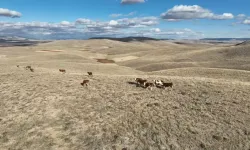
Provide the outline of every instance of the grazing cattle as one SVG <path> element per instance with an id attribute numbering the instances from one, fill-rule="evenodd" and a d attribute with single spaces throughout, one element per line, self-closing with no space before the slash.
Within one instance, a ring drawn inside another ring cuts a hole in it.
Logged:
<path id="1" fill-rule="evenodd" d="M 138 82 L 140 80 L 144 80 L 141 78 L 135 78 L 135 81 Z"/>
<path id="2" fill-rule="evenodd" d="M 31 70 L 29 71 L 34 72 L 34 69 L 32 68 L 29 69 Z"/>
<path id="3" fill-rule="evenodd" d="M 89 76 L 93 76 L 93 73 L 91 72 L 87 72 Z"/>
<path id="4" fill-rule="evenodd" d="M 135 80 L 137 84 L 138 85 L 143 86 L 141 85 L 145 86 L 145 83 L 148 81 L 141 78 L 135 78 Z"/>
<path id="5" fill-rule="evenodd" d="M 31 66 L 27 66 L 24 68 L 28 69 L 31 69 Z"/>
<path id="6" fill-rule="evenodd" d="M 167 87 L 171 87 L 172 88 L 173 87 L 173 83 L 172 82 L 168 83 L 167 83 L 161 80 L 154 80 L 155 85 L 160 88 L 164 88 L 165 89 Z"/>
<path id="7" fill-rule="evenodd" d="M 89 80 L 82 80 L 84 81 L 80 84 L 83 86 L 86 85 L 84 86 L 88 86 L 89 82 Z"/>
<path id="8" fill-rule="evenodd" d="M 160 80 L 154 80 L 155 85 L 158 86 L 163 86 L 164 81 Z"/>
<path id="9" fill-rule="evenodd" d="M 16 66 L 19 68 L 19 65 Z"/>
<path id="10" fill-rule="evenodd" d="M 173 87 L 173 83 L 171 82 L 169 83 L 163 83 L 163 88 L 165 89 L 167 87 L 171 87 L 172 88 Z"/>
<path id="11" fill-rule="evenodd" d="M 152 88 L 156 85 L 154 83 L 146 82 L 145 84 L 144 82 L 144 87 L 148 89 L 152 90 Z"/>
<path id="12" fill-rule="evenodd" d="M 64 69 L 59 69 L 60 72 L 66 73 L 66 70 Z"/>

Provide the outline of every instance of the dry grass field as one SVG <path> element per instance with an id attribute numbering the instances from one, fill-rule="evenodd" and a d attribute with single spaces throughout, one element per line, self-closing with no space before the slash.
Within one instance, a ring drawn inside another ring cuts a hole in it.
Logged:
<path id="1" fill-rule="evenodd" d="M 239 45 L 221 44 L 186 44 L 167 41 L 123 42 L 108 40 L 93 40 L 69 41 L 56 41 L 23 47 L 0 47 L 0 150 L 6 150 L 77 150 L 81 149 L 88 150 L 156 150 L 194 150 L 207 149 L 250 150 L 250 44 Z M 139 87 L 132 83 L 136 77 L 141 77 L 151 81 L 158 79 L 174 83 L 173 88 L 162 89 L 156 88 L 150 90 Z M 80 83 L 85 79 L 90 80 L 89 86 L 83 87 Z M 35 71 L 33 72 L 24 68 L 30 65 Z M 93 77 L 88 77 L 87 72 L 93 72 Z M 58 69 L 65 69 L 67 73 L 61 73 Z"/>

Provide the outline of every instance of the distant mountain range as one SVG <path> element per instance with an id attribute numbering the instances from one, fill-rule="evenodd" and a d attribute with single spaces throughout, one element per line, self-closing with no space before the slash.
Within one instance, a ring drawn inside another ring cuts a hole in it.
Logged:
<path id="1" fill-rule="evenodd" d="M 202 40 L 207 40 L 220 41 L 231 41 L 235 40 L 240 41 L 246 41 L 250 40 L 250 38 L 205 38 L 203 39 L 199 39 Z"/>
<path id="2" fill-rule="evenodd" d="M 173 39 L 161 39 L 146 37 L 124 37 L 120 38 L 106 37 L 94 37 L 89 39 L 106 39 L 118 41 L 124 42 L 139 41 L 144 42 L 142 41 L 151 40 L 155 41 L 166 40 L 175 40 Z M 202 39 L 194 40 L 196 41 L 205 41 L 218 42 L 222 42 L 239 41 L 250 41 L 250 38 L 206 38 Z M 190 40 L 188 39 L 182 39 L 185 40 Z"/>
<path id="3" fill-rule="evenodd" d="M 105 39 L 117 41 L 126 42 L 138 41 L 141 42 L 149 40 L 155 41 L 166 40 L 175 40 L 179 41 L 176 39 L 162 39 L 147 37 L 135 37 L 132 36 L 128 37 L 122 37 L 118 38 L 112 37 L 93 37 L 88 39 Z M 237 41 L 239 42 L 250 41 L 250 38 L 202 38 L 204 39 L 190 40 L 191 41 L 202 41 L 215 43 Z M 0 36 L 0 42 L 9 42 L 11 43 L 29 41 L 38 41 L 34 39 L 20 37 L 16 36 Z M 59 38 L 61 39 L 56 39 L 59 40 L 67 40 L 67 38 Z M 182 39 L 182 41 L 187 41 L 190 39 Z M 82 39 L 77 39 L 80 40 Z M 37 40 L 40 41 L 42 40 Z"/>
<path id="4" fill-rule="evenodd" d="M 4 36 L 0 36 L 0 47 L 4 47 L 17 46 L 26 46 L 37 45 L 35 44 L 50 42 L 48 41 L 43 41 L 33 40 L 25 38 L 19 37 L 13 36 L 15 37 Z"/>
<path id="5" fill-rule="evenodd" d="M 125 37 L 119 38 L 105 37 L 94 37 L 89 39 L 105 39 L 119 41 L 124 42 L 139 41 L 144 42 L 142 41 L 150 40 L 157 41 L 162 40 L 164 39 L 159 39 L 147 37 Z M 166 38 L 165 40 L 167 40 Z"/>

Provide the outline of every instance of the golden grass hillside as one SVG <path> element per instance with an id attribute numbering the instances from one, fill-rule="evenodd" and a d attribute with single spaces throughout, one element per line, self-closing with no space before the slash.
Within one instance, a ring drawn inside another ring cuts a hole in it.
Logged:
<path id="1" fill-rule="evenodd" d="M 26 47 L 8 47 L 0 48 L 0 97 L 0 149 L 28 149 L 32 150 L 57 149 L 65 150 L 69 149 L 100 150 L 104 149 L 111 150 L 157 149 L 161 150 L 204 149 L 240 149 L 244 150 L 250 148 L 250 73 L 248 69 L 249 63 L 247 46 L 199 44 L 178 44 L 167 41 L 152 41 L 127 43 L 108 40 L 87 40 L 85 41 L 58 41 Z M 134 81 L 134 77 L 141 77 L 149 80 L 160 79 L 174 84 L 173 88 L 161 89 L 155 88 L 151 91 L 130 83 Z M 169 62 L 176 63 L 193 63 L 193 66 L 175 66 L 169 67 Z M 86 88 L 79 84 L 85 79 L 90 80 L 90 85 Z M 98 59 L 109 60 L 114 60 L 116 63 L 106 63 L 98 62 Z M 34 72 L 24 69 L 28 65 L 32 65 Z M 93 77 L 87 77 L 88 70 L 94 73 Z M 66 73 L 60 73 L 58 69 L 66 69 Z M 239 62 L 245 62 L 244 66 Z M 219 66 L 214 65 L 216 61 Z"/>

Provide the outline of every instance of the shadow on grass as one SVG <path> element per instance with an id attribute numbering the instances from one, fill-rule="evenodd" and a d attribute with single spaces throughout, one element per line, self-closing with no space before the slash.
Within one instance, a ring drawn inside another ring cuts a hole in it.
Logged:
<path id="1" fill-rule="evenodd" d="M 131 81 L 127 82 L 128 84 L 133 85 L 137 85 L 137 83 L 135 82 L 129 82 Z"/>

